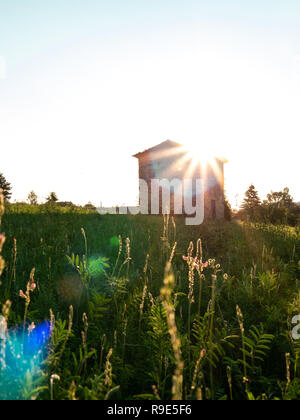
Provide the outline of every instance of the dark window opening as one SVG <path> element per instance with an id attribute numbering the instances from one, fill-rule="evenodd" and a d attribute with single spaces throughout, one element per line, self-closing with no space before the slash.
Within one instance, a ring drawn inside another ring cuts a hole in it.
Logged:
<path id="1" fill-rule="evenodd" d="M 216 220 L 216 200 L 211 200 L 211 215 L 213 220 Z"/>

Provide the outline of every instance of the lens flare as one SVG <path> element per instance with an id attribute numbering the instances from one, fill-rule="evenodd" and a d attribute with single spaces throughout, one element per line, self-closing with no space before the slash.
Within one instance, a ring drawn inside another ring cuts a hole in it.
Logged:
<path id="1" fill-rule="evenodd" d="M 9 331 L 1 331 L 0 342 L 2 363 L 1 364 L 2 368 L 0 372 L 0 400 L 19 400 L 28 398 L 33 389 L 36 388 L 35 381 L 37 377 L 42 371 L 42 365 L 47 357 L 47 348 L 49 341 L 52 332 L 50 322 L 44 322 L 36 327 L 32 323 L 29 328 L 23 329 L 23 327 Z"/>
<path id="2" fill-rule="evenodd" d="M 116 236 L 112 237 L 110 239 L 110 246 L 113 248 L 119 247 L 119 238 Z"/>
<path id="3" fill-rule="evenodd" d="M 96 278 L 100 276 L 104 273 L 106 269 L 110 267 L 109 262 L 108 264 L 109 259 L 105 257 L 97 256 L 99 257 L 93 257 L 89 258 L 88 263 L 88 270 L 89 274 L 92 278 Z"/>
<path id="4" fill-rule="evenodd" d="M 67 274 L 60 278 L 58 286 L 58 292 L 61 299 L 68 305 L 73 304 L 73 305 L 78 304 L 82 295 L 83 289 L 83 284 L 79 274 L 75 273 L 76 274 Z"/>
<path id="5" fill-rule="evenodd" d="M 223 163 L 228 162 L 223 158 L 214 157 L 214 151 L 206 145 L 194 142 L 184 145 L 167 140 L 159 145 L 134 156 L 143 160 L 144 175 L 148 179 L 152 178 L 159 179 L 197 179 L 201 178 L 206 180 L 205 189 L 212 188 L 211 182 L 214 182 L 214 187 L 223 181 Z"/>

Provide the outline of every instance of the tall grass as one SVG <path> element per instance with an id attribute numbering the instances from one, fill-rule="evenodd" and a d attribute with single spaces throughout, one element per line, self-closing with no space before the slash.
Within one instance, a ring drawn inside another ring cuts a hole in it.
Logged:
<path id="1" fill-rule="evenodd" d="M 0 201 L 0 213 L 4 235 L 0 236 L 0 265 L 2 269 L 0 299 L 2 309 L 0 345 L 0 399 L 64 399 L 77 400 L 120 399 L 226 399 L 230 400 L 263 399 L 300 399 L 299 364 L 299 344 L 291 339 L 291 318 L 299 312 L 299 284 L 300 236 L 296 229 L 259 225 L 241 225 L 222 222 L 207 223 L 199 227 L 186 227 L 181 219 L 135 216 L 102 216 L 84 211 L 9 205 L 3 217 L 3 207 Z M 43 340 L 32 341 L 32 337 L 38 337 L 39 327 L 43 333 Z M 22 369 L 18 371 L 18 360 L 24 361 Z"/>

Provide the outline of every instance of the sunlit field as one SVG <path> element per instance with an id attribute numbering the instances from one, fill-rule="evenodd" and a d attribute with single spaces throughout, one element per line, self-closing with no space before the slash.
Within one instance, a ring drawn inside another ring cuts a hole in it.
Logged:
<path id="1" fill-rule="evenodd" d="M 300 399 L 300 343 L 292 337 L 292 318 L 300 313 L 299 279 L 300 233 L 294 228 L 221 222 L 206 223 L 199 227 L 186 227 L 182 219 L 140 216 L 102 216 L 94 212 L 78 210 L 9 205 L 3 217 L 1 230 L 7 235 L 1 254 L 6 263 L 1 277 L 0 300 L 2 311 L 0 337 L 0 399 L 82 400 L 117 399 L 251 400 Z"/>

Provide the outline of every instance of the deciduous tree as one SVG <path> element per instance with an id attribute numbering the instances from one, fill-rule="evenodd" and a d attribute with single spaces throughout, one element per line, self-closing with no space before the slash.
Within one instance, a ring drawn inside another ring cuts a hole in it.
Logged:
<path id="1" fill-rule="evenodd" d="M 27 200 L 29 203 L 29 204 L 33 205 L 37 205 L 38 203 L 38 198 L 35 192 L 33 191 L 31 191 L 28 195 Z"/>
<path id="2" fill-rule="evenodd" d="M 47 203 L 52 203 L 52 204 L 57 202 L 58 200 L 57 194 L 55 192 L 51 192 L 47 198 L 46 197 Z"/>

